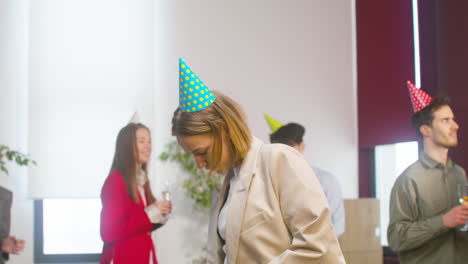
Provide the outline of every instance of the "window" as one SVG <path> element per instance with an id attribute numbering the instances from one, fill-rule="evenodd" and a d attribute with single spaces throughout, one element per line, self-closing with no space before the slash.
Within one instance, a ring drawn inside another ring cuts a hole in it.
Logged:
<path id="1" fill-rule="evenodd" d="M 103 245 L 99 232 L 101 203 L 100 199 L 44 199 L 35 201 L 35 246 L 34 253 L 36 262 L 47 262 L 51 263 L 58 262 L 97 261 Z"/>
<path id="2" fill-rule="evenodd" d="M 381 234 L 381 240 L 382 246 L 388 246 L 387 235 L 387 229 L 389 221 L 389 205 L 391 190 L 397 177 L 410 165 L 418 159 L 418 142 L 407 142 L 405 143 L 400 143 L 388 145 L 375 146 L 375 190 L 376 196 L 380 201 L 380 212 Z"/>

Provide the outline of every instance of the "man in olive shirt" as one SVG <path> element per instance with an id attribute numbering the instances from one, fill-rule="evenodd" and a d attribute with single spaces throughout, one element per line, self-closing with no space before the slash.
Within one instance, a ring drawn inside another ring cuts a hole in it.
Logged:
<path id="1" fill-rule="evenodd" d="M 468 206 L 458 204 L 458 198 L 457 184 L 467 184 L 465 170 L 448 159 L 448 148 L 457 146 L 458 142 L 457 136 L 458 124 L 454 121 L 454 116 L 446 98 L 436 98 L 425 107 L 424 103 L 419 110 L 412 101 L 415 112 L 412 117 L 412 124 L 423 144 L 423 151 L 420 155 L 419 160 L 408 167 L 398 178 L 392 190 L 390 202 L 390 221 L 388 229 L 388 239 L 390 247 L 399 254 L 401 263 L 405 264 L 412 263 L 436 264 L 444 263 L 449 264 L 468 263 L 468 233 L 460 231 L 459 227 L 468 219 Z"/>

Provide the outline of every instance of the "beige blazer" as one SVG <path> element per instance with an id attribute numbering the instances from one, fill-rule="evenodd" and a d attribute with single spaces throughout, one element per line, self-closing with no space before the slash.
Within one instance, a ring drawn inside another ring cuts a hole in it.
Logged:
<path id="1" fill-rule="evenodd" d="M 233 189 L 229 190 L 229 183 L 234 174 L 231 169 L 226 176 L 219 199 L 215 202 L 210 220 L 208 245 L 209 257 L 209 263 L 220 264 L 224 262 L 225 255 L 222 249 L 223 242 L 218 233 L 218 215 L 227 197 L 229 191 L 233 192 L 230 202 L 226 226 L 227 259 L 229 264 L 274 264 L 285 263 L 289 264 L 320 263 L 324 264 L 345 263 L 341 250 L 331 223 L 331 218 L 326 199 L 319 183 L 312 170 L 300 153 L 288 146 L 281 144 L 264 144 L 259 140 L 254 138 L 251 148 L 240 167 L 238 184 Z"/>

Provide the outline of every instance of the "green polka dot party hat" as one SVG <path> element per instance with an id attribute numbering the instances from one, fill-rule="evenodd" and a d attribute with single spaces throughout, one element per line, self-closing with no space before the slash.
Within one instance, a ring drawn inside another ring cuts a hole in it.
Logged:
<path id="1" fill-rule="evenodd" d="M 208 88 L 203 82 L 191 69 L 185 62 L 182 58 L 179 58 L 179 107 L 181 111 L 186 112 L 196 112 L 204 109 L 211 105 L 214 101 L 216 97 Z"/>

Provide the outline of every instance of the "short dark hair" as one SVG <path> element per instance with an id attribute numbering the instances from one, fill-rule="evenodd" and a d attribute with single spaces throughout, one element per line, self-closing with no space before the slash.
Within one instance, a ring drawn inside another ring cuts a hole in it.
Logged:
<path id="1" fill-rule="evenodd" d="M 270 134 L 270 142 L 273 143 L 279 143 L 286 144 L 290 146 L 298 145 L 299 144 L 303 142 L 303 137 L 305 133 L 305 127 L 297 123 L 289 123 L 277 129 L 274 133 Z"/>
<path id="2" fill-rule="evenodd" d="M 449 105 L 450 101 L 448 97 L 444 96 L 438 96 L 440 97 L 435 97 L 431 103 L 427 106 L 421 110 L 413 114 L 411 118 L 411 122 L 414 130 L 415 130 L 417 134 L 420 139 L 423 137 L 420 131 L 420 127 L 424 125 L 431 126 L 432 126 L 432 122 L 434 118 L 434 112 L 441 108 L 443 106 Z"/>

